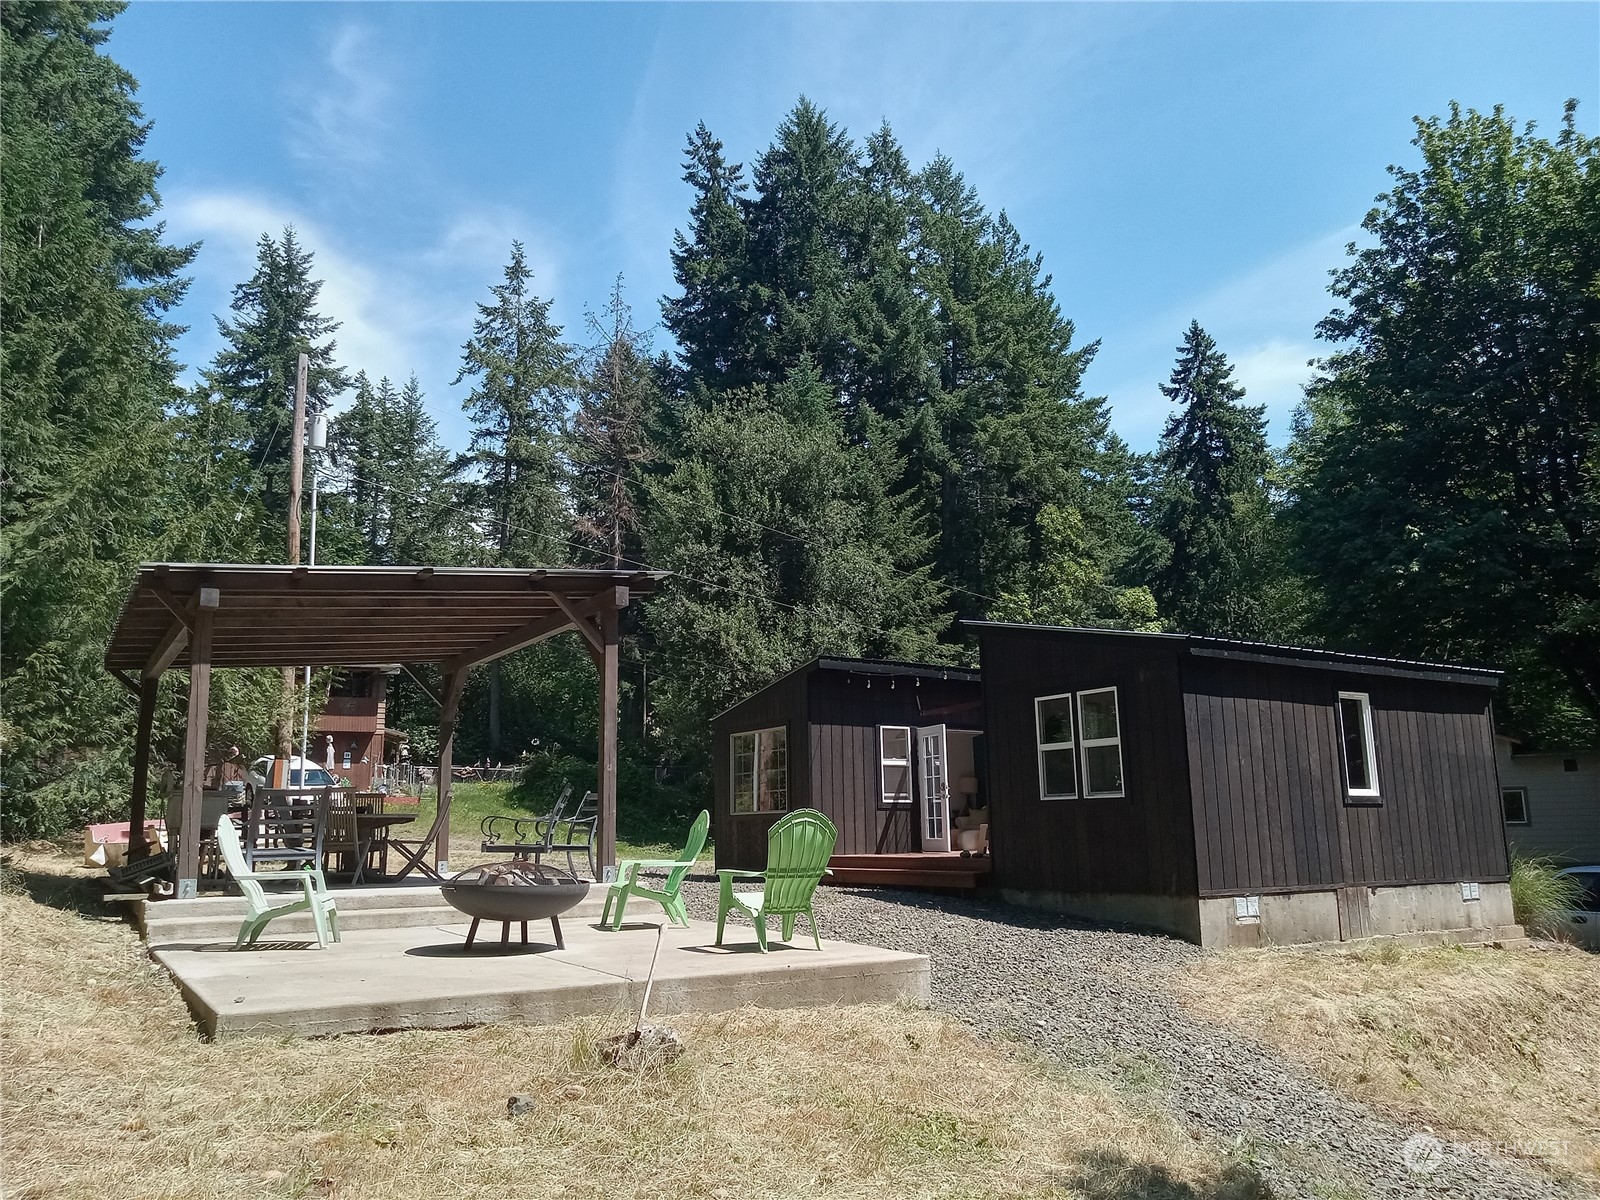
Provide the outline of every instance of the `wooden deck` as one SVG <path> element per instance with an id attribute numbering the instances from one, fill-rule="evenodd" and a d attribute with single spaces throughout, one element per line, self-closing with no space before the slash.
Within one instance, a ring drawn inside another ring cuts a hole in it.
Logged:
<path id="1" fill-rule="evenodd" d="M 824 883 L 843 886 L 892 886 L 949 890 L 970 890 L 979 886 L 991 869 L 992 861 L 988 856 L 964 856 L 958 852 L 915 852 L 878 854 L 836 855 L 829 859 L 830 874 L 824 877 Z"/>

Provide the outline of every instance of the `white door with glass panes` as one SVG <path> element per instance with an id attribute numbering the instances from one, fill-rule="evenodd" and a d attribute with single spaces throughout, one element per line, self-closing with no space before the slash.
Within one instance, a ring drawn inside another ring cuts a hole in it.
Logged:
<path id="1" fill-rule="evenodd" d="M 918 748 L 918 774 L 921 796 L 921 848 L 925 851 L 950 851 L 949 814 L 949 785 L 945 725 L 917 728 Z"/>

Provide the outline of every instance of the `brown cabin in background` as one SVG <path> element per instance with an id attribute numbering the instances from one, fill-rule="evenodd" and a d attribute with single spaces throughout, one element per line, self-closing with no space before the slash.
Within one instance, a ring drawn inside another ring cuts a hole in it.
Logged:
<path id="1" fill-rule="evenodd" d="M 1346 940 L 1377 935 L 1512 937 L 1509 869 L 1490 708 L 1498 671 L 1182 635 L 969 622 L 979 638 L 982 672 L 930 665 L 820 658 L 794 671 L 713 719 L 716 866 L 755 870 L 764 866 L 767 829 L 785 810 L 810 806 L 824 811 L 841 830 L 830 882 L 994 888 L 1011 901 L 1163 929 L 1209 946 Z M 985 827 L 987 854 L 960 855 L 976 819 Z"/>
<path id="2" fill-rule="evenodd" d="M 310 740 L 309 756 L 316 764 L 328 767 L 336 777 L 349 780 L 352 788 L 358 791 L 373 791 L 384 761 L 387 681 L 388 668 L 356 668 L 337 672 L 324 707 L 316 716 Z"/>

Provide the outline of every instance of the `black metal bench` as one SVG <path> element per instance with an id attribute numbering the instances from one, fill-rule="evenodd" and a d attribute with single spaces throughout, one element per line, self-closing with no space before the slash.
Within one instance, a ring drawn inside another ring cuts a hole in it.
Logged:
<path id="1" fill-rule="evenodd" d="M 552 849 L 556 832 L 572 793 L 572 785 L 567 783 L 551 811 L 543 816 L 496 814 L 485 817 L 480 825 L 482 836 L 481 850 L 486 853 L 510 853 L 514 859 L 537 861 Z"/>

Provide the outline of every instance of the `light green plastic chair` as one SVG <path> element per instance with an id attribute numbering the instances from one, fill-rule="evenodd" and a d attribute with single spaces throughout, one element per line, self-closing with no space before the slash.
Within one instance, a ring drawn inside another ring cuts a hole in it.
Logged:
<path id="1" fill-rule="evenodd" d="M 693 867 L 706 841 L 710 819 L 709 811 L 702 810 L 692 825 L 683 851 L 674 859 L 624 860 L 618 863 L 617 879 L 608 890 L 600 924 L 615 930 L 621 927 L 625 907 L 631 895 L 660 902 L 673 925 L 687 926 L 689 922 L 679 891 L 684 878 Z M 666 880 L 659 889 L 642 884 L 638 878 L 640 871 L 667 871 Z"/>
<path id="2" fill-rule="evenodd" d="M 319 949 L 340 940 L 335 902 L 328 891 L 321 868 L 292 868 L 271 872 L 252 872 L 248 869 L 242 844 L 231 817 L 224 815 L 217 824 L 217 841 L 224 863 L 246 899 L 249 910 L 236 939 L 236 946 L 254 944 L 262 931 L 272 920 L 297 912 L 309 911 L 313 918 Z M 262 883 L 295 884 L 303 890 L 302 898 L 282 904 L 271 904 Z"/>
<path id="3" fill-rule="evenodd" d="M 811 903 L 814 890 L 825 873 L 836 842 L 837 829 L 824 814 L 811 808 L 793 811 L 772 826 L 768 835 L 768 860 L 765 872 L 719 870 L 720 894 L 716 945 L 722 946 L 726 916 L 735 909 L 752 918 L 761 952 L 768 952 L 766 917 L 775 915 L 781 918 L 783 942 L 792 940 L 796 916 L 806 915 L 818 951 L 821 947 Z M 763 890 L 734 892 L 734 878 L 764 878 Z"/>

